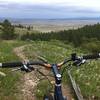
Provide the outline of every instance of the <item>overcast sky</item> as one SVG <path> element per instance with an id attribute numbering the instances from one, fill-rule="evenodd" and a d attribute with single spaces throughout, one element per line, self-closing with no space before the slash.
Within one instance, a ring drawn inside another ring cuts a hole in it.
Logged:
<path id="1" fill-rule="evenodd" d="M 69 18 L 86 17 L 100 17 L 100 0 L 0 0 L 0 17 L 4 17 L 19 18 Z"/>

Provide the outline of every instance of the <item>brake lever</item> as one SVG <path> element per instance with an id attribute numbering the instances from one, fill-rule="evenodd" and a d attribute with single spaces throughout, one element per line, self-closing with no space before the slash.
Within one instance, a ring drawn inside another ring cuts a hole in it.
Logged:
<path id="1" fill-rule="evenodd" d="M 28 66 L 24 65 L 21 67 L 16 69 L 12 69 L 12 72 L 18 71 L 19 70 L 27 72 L 30 72 L 35 69 L 29 65 L 31 67 L 26 67 Z"/>
<path id="2" fill-rule="evenodd" d="M 27 65 L 25 64 L 21 67 L 21 71 L 30 72 L 33 70 L 34 70 L 36 69 L 30 66 L 32 65 Z"/>
<path id="3" fill-rule="evenodd" d="M 86 62 L 86 60 L 84 59 L 78 59 L 80 60 L 75 60 L 73 64 L 73 65 L 78 66 L 80 66 Z"/>

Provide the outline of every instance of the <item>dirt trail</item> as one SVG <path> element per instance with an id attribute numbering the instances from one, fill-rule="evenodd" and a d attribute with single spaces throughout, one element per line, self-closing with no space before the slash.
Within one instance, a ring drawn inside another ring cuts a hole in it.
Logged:
<path id="1" fill-rule="evenodd" d="M 34 88 L 37 84 L 36 78 L 34 74 L 34 72 L 32 72 L 24 74 L 24 76 L 22 80 L 23 84 L 22 85 L 22 96 L 23 100 L 35 100 L 35 96 L 33 92 Z M 23 49 L 28 45 L 23 45 L 25 46 L 22 46 L 14 48 L 14 53 L 23 61 L 28 61 L 28 59 L 25 55 L 23 51 Z"/>
<path id="2" fill-rule="evenodd" d="M 24 74 L 24 76 L 22 80 L 23 84 L 22 85 L 22 96 L 23 100 L 36 100 L 35 95 L 33 92 L 34 89 L 37 84 L 37 77 L 36 79 L 35 74 L 32 70 L 32 72 Z M 16 55 L 21 59 L 23 60 L 21 61 L 28 61 L 28 59 L 25 55 L 23 51 L 24 49 L 27 45 L 25 45 L 23 46 L 17 47 L 13 50 Z M 63 85 L 62 87 L 63 89 L 63 93 L 66 97 L 67 95 L 67 100 L 74 100 L 71 94 L 71 90 L 70 89 L 68 86 Z"/>

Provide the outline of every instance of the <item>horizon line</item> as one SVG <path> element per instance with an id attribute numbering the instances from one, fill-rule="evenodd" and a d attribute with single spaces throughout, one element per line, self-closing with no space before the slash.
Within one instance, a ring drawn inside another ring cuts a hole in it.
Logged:
<path id="1" fill-rule="evenodd" d="M 26 17 L 28 18 L 16 17 L 17 18 L 13 17 L 0 17 L 0 19 L 45 19 L 50 20 L 63 19 L 100 19 L 100 17 L 75 17 L 71 18 L 73 17 L 65 18 L 30 18 Z"/>

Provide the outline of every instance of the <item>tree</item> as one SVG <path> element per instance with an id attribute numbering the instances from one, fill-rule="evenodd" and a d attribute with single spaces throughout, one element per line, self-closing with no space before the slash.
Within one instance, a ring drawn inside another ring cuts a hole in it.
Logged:
<path id="1" fill-rule="evenodd" d="M 12 25 L 11 24 L 9 20 L 5 19 L 2 24 L 2 32 L 1 36 L 2 38 L 7 40 L 12 39 L 13 39 L 15 35 L 14 30 L 14 26 Z"/>

